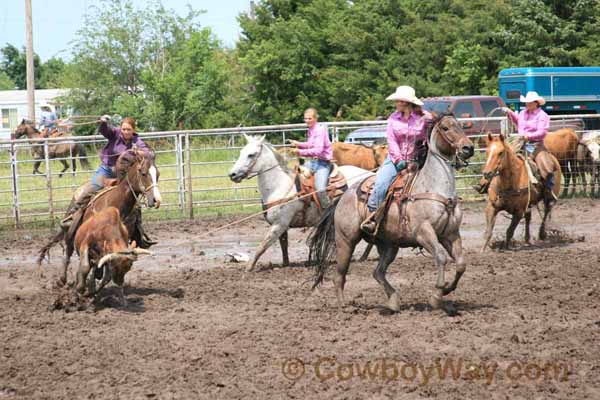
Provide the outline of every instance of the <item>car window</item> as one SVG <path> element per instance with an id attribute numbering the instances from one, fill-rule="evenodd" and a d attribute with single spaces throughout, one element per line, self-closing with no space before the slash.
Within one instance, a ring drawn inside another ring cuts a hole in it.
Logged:
<path id="1" fill-rule="evenodd" d="M 468 102 L 462 101 L 464 102 L 458 102 L 454 108 L 453 112 L 455 116 L 460 118 L 461 117 L 465 116 L 465 114 L 467 114 L 471 117 L 476 117 L 474 107 L 472 102 Z"/>
<path id="2" fill-rule="evenodd" d="M 425 101 L 424 104 L 424 109 L 430 112 L 435 112 L 436 114 L 440 114 L 448 111 L 451 104 L 449 101 L 435 101 L 429 100 L 431 101 Z"/>
<path id="3" fill-rule="evenodd" d="M 504 115 L 504 113 L 499 109 L 500 105 L 498 101 L 496 100 L 483 100 L 481 101 L 481 105 L 484 115 L 482 116 L 487 117 L 495 117 Z"/>

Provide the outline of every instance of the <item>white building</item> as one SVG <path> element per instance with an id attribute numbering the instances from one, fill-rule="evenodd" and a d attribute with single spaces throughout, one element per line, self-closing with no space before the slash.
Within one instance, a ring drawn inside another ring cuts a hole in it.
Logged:
<path id="1" fill-rule="evenodd" d="M 0 139 L 10 138 L 10 134 L 14 131 L 17 126 L 23 118 L 28 118 L 27 94 L 27 90 L 6 90 L 0 92 Z M 60 111 L 60 104 L 57 98 L 67 94 L 69 90 L 63 89 L 39 89 L 35 91 L 35 106 L 36 120 L 38 120 L 41 114 L 40 105 L 47 104 L 55 111 Z"/>

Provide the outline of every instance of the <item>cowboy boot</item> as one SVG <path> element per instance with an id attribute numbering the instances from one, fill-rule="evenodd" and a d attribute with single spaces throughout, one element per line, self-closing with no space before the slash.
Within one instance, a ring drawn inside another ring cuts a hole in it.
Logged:
<path id="1" fill-rule="evenodd" d="M 74 215 L 80 210 L 85 208 L 89 203 L 92 197 L 96 194 L 98 190 L 96 186 L 88 183 L 80 188 L 75 194 L 67 210 L 67 215 L 61 220 L 60 225 L 64 229 L 68 230 L 72 224 Z"/>
<path id="2" fill-rule="evenodd" d="M 377 225 L 377 223 L 375 219 L 376 211 L 369 211 L 369 213 L 366 219 L 361 223 L 360 228 L 362 231 L 370 235 L 374 235 L 376 231 Z"/>

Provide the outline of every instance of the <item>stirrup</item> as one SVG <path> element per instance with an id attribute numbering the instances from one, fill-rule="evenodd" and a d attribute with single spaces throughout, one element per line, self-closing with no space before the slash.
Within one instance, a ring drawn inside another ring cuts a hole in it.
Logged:
<path id="1" fill-rule="evenodd" d="M 370 235 L 374 235 L 376 231 L 377 227 L 377 223 L 375 220 L 375 213 L 377 212 L 370 212 L 370 213 L 366 219 L 361 223 L 360 228 L 362 231 Z"/>

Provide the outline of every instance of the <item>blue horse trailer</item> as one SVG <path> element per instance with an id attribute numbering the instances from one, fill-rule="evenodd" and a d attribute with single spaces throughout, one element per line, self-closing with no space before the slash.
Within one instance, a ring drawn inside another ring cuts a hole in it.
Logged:
<path id="1" fill-rule="evenodd" d="M 512 68 L 499 71 L 499 92 L 506 105 L 516 111 L 526 107 L 519 99 L 521 95 L 525 96 L 528 91 L 535 91 L 545 99 L 546 103 L 543 107 L 546 112 L 551 115 L 580 114 L 600 114 L 600 67 L 542 67 L 538 68 Z M 598 127 L 599 119 L 589 119 L 586 123 L 587 128 Z"/>

